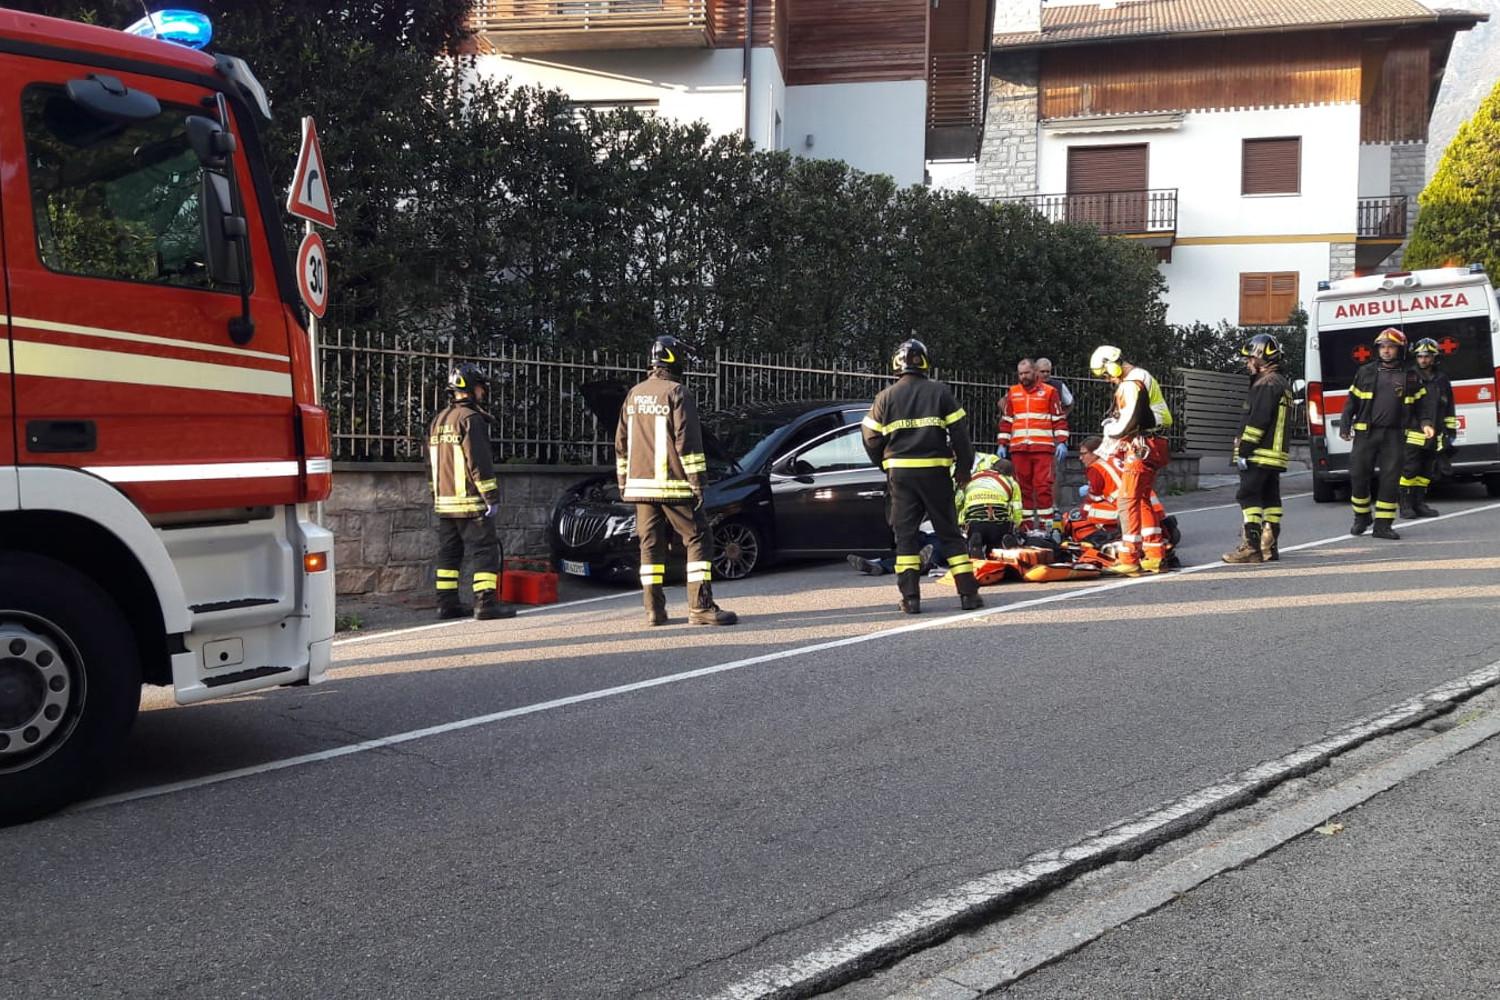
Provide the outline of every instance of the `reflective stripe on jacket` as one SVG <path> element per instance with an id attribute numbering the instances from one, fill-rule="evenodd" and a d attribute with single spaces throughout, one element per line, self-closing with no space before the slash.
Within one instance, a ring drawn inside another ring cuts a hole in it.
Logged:
<path id="1" fill-rule="evenodd" d="M 1011 386 L 1002 403 L 996 439 L 997 445 L 1015 451 L 1053 451 L 1056 446 L 1067 442 L 1069 432 L 1063 401 L 1056 387 L 1047 383 L 1035 382 L 1029 388 L 1018 383 Z"/>
<path id="2" fill-rule="evenodd" d="M 1289 382 L 1278 372 L 1268 371 L 1254 379 L 1244 405 L 1245 423 L 1241 431 L 1238 457 L 1246 459 L 1249 463 L 1267 468 L 1282 470 L 1288 469 L 1290 456 L 1287 438 L 1287 427 L 1292 398 Z"/>
<path id="3" fill-rule="evenodd" d="M 430 482 L 436 513 L 441 517 L 468 518 L 483 516 L 488 507 L 500 501 L 489 436 L 489 417 L 470 400 L 457 400 L 442 410 L 432 420 L 429 430 L 429 454 Z"/>
<path id="4" fill-rule="evenodd" d="M 946 384 L 909 372 L 879 393 L 862 423 L 863 443 L 871 461 L 888 470 L 903 468 L 952 468 L 956 464 L 962 475 L 956 477 L 961 485 L 968 480 L 974 460 L 974 451 L 969 435 L 966 413 Z"/>
<path id="5" fill-rule="evenodd" d="M 1370 429 L 1381 365 L 1380 361 L 1371 361 L 1361 366 L 1355 373 L 1341 415 L 1341 427 L 1354 431 L 1366 431 Z M 1420 430 L 1424 424 L 1436 427 L 1436 397 L 1428 394 L 1418 369 L 1413 365 L 1405 365 L 1404 370 L 1404 388 L 1402 401 L 1405 417 L 1398 426 L 1408 429 Z"/>
<path id="6" fill-rule="evenodd" d="M 972 520 L 992 522 L 1008 521 L 1017 526 L 1022 519 L 1022 499 L 1019 485 L 1015 479 L 990 469 L 976 471 L 967 484 L 960 492 L 959 511 L 961 524 Z"/>
<path id="7" fill-rule="evenodd" d="M 625 502 L 672 502 L 691 501 L 702 494 L 707 466 L 695 399 L 676 377 L 664 369 L 654 369 L 648 378 L 630 390 L 621 411 L 615 441 L 617 480 Z"/>

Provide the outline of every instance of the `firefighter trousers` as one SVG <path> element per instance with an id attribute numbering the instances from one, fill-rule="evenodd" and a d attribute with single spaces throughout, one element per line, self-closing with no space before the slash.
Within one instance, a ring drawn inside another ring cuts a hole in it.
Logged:
<path id="1" fill-rule="evenodd" d="M 643 592 L 643 602 L 648 615 L 665 616 L 664 576 L 670 540 L 674 533 L 681 541 L 686 552 L 686 575 L 689 610 L 710 610 L 715 606 L 711 587 L 712 537 L 706 517 L 701 508 L 688 503 L 637 503 L 636 508 L 636 525 L 640 543 L 640 576 Z"/>
<path id="2" fill-rule="evenodd" d="M 1166 437 L 1138 437 L 1127 444 L 1118 501 L 1123 531 L 1120 562 L 1126 565 L 1139 562 L 1143 558 L 1154 566 L 1159 566 L 1165 555 L 1162 520 L 1150 502 L 1156 475 L 1170 461 L 1170 447 Z"/>
<path id="3" fill-rule="evenodd" d="M 947 468 L 922 468 L 894 469 L 888 472 L 887 513 L 896 543 L 896 571 L 898 588 L 903 599 L 919 599 L 921 570 L 921 522 L 929 520 L 938 539 L 938 548 L 947 555 L 946 562 L 960 596 L 976 595 L 978 590 L 966 544 L 958 526 L 953 481 Z"/>
<path id="4" fill-rule="evenodd" d="M 1282 470 L 1251 464 L 1245 469 L 1240 471 L 1236 500 L 1241 507 L 1244 524 L 1258 524 L 1275 525 L 1280 523 L 1283 512 L 1280 483 Z"/>
<path id="5" fill-rule="evenodd" d="M 1424 489 L 1430 486 L 1437 476 L 1439 457 L 1439 439 L 1435 438 L 1418 445 L 1408 439 L 1404 445 L 1404 457 L 1399 484 L 1401 488 L 1415 487 Z"/>
<path id="6" fill-rule="evenodd" d="M 487 592 L 493 594 L 501 587 L 502 552 L 492 518 L 488 516 L 474 517 L 438 517 L 438 548 L 436 568 L 436 587 L 439 600 L 456 599 L 462 564 L 466 551 L 473 560 L 472 589 L 476 597 Z"/>
<path id="7" fill-rule="evenodd" d="M 1396 427 L 1373 427 L 1366 431 L 1356 431 L 1350 456 L 1351 507 L 1356 518 L 1373 516 L 1375 520 L 1394 521 L 1399 508 L 1398 500 L 1405 445 L 1405 431 Z M 1371 490 L 1378 468 L 1378 479 L 1373 504 Z"/>
<path id="8" fill-rule="evenodd" d="M 1009 453 L 1022 496 L 1022 518 L 1034 522 L 1052 521 L 1055 515 L 1054 504 L 1054 478 L 1056 467 L 1056 459 L 1054 450 L 1013 450 Z"/>

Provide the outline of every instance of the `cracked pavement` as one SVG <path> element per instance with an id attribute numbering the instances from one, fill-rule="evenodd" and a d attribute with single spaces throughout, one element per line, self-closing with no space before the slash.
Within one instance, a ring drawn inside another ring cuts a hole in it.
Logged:
<path id="1" fill-rule="evenodd" d="M 1500 658 L 1500 511 L 1415 527 L 1399 544 L 1349 538 L 1285 556 L 1283 564 L 1175 575 L 1101 592 L 1097 584 L 1008 585 L 986 591 L 991 607 L 1075 591 L 1078 597 L 837 647 L 501 720 L 376 750 L 0 830 L 0 953 L 8 1000 L 95 996 L 683 998 L 708 995 L 760 969 L 792 960 L 930 897 L 1300 746 L 1377 709 Z M 841 563 L 783 567 L 715 590 L 744 623 L 731 629 L 642 628 L 637 597 L 341 645 L 329 683 L 186 708 L 148 691 L 127 769 L 101 791 L 115 794 L 264 764 L 349 744 L 913 624 L 895 613 L 891 579 L 862 577 Z M 1185 562 L 1208 563 L 1233 541 L 1236 510 L 1184 514 Z M 1337 535 L 1347 524 L 1346 508 L 1289 501 L 1284 546 Z M 953 590 L 928 580 L 921 625 L 957 611 Z M 1391 629 L 1393 620 L 1441 615 L 1438 637 Z M 1473 488 L 1437 503 L 1447 511 L 1489 503 Z M 1177 510 L 1227 502 L 1224 490 L 1175 500 Z"/>

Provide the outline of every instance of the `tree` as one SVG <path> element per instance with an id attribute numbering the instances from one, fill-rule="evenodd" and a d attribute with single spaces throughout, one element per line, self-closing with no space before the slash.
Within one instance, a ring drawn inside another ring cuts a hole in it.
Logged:
<path id="1" fill-rule="evenodd" d="M 1481 262 L 1490 274 L 1500 274 L 1500 84 L 1496 85 L 1472 117 L 1461 126 L 1442 157 L 1432 178 L 1419 197 L 1419 212 L 1404 260 L 1404 266 L 1419 268 Z"/>

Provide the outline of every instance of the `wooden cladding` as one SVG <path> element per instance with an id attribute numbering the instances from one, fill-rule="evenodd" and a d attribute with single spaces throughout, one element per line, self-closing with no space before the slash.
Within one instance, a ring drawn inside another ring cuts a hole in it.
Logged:
<path id="1" fill-rule="evenodd" d="M 1067 190 L 1069 194 L 1108 192 L 1142 192 L 1148 188 L 1149 148 L 1146 143 L 1122 145 L 1088 146 L 1072 146 L 1068 148 L 1067 173 Z"/>
<path id="2" fill-rule="evenodd" d="M 1366 70 L 1370 77 L 1365 84 L 1367 95 L 1361 110 L 1361 141 L 1369 143 L 1389 143 L 1405 141 L 1427 141 L 1432 82 L 1429 43 L 1422 38 L 1400 38 L 1395 46 L 1367 51 Z"/>
<path id="3" fill-rule="evenodd" d="M 710 0 L 710 15 L 716 47 L 742 47 L 745 39 L 745 27 L 747 0 Z M 780 9 L 789 0 L 754 0 L 753 46 L 763 46 L 773 44 Z"/>
<path id="4" fill-rule="evenodd" d="M 1270 194 L 1300 194 L 1301 139 L 1297 137 L 1281 138 L 1256 138 L 1243 140 L 1242 157 L 1242 195 Z"/>
<path id="5" fill-rule="evenodd" d="M 1357 38 L 1325 32 L 1255 37 L 1216 38 L 1046 50 L 1041 55 L 1040 115 L 1049 118 L 1159 111 L 1175 111 L 1357 102 L 1360 94 L 1361 55 Z"/>
<path id="6" fill-rule="evenodd" d="M 788 36 L 785 79 L 788 85 L 875 81 L 920 80 L 928 78 L 927 37 L 928 0 L 790 0 L 787 8 Z"/>
<path id="7" fill-rule="evenodd" d="M 1244 326 L 1252 325 L 1283 324 L 1287 322 L 1292 312 L 1298 306 L 1299 272 L 1257 272 L 1240 274 L 1240 298 L 1239 325 Z"/>

